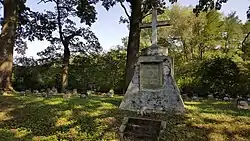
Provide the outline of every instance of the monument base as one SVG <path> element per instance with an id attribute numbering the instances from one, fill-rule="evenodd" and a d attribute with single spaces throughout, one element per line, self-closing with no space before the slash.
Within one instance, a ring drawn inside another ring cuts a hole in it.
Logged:
<path id="1" fill-rule="evenodd" d="M 140 56 L 136 65 L 134 75 L 131 81 L 123 99 L 119 107 L 119 108 L 123 110 L 136 111 L 148 112 L 163 113 L 182 113 L 185 111 L 184 107 L 184 103 L 181 97 L 180 93 L 173 76 L 173 67 L 172 58 L 168 56 Z"/>

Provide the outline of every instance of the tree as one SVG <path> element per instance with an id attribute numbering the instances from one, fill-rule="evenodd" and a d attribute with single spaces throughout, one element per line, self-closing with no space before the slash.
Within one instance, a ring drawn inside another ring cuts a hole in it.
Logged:
<path id="1" fill-rule="evenodd" d="M 79 28 L 76 27 L 76 23 L 71 18 L 77 16 L 80 18 L 80 22 L 84 23 L 89 26 L 96 20 L 96 13 L 94 8 L 94 4 L 96 4 L 96 1 L 90 2 L 83 0 L 77 1 L 79 0 L 47 0 L 49 1 L 43 0 L 44 3 L 50 2 L 55 4 L 55 11 L 47 11 L 48 18 L 52 22 L 57 24 L 59 37 L 52 35 L 50 39 L 47 39 L 53 44 L 63 45 L 63 56 L 62 71 L 61 90 L 64 91 L 68 86 L 68 81 L 69 67 L 71 52 L 82 52 L 88 50 L 92 50 L 97 51 L 101 48 L 97 38 L 88 28 L 79 27 Z M 85 39 L 86 42 L 80 40 Z M 46 29 L 49 30 L 51 29 Z"/>
<path id="2" fill-rule="evenodd" d="M 223 35 L 224 43 L 224 51 L 227 52 L 228 52 L 229 49 L 238 48 L 240 47 L 241 43 L 241 41 L 239 41 L 243 38 L 242 36 L 243 34 L 241 22 L 236 14 L 236 12 L 231 12 L 226 18 L 225 16 L 224 24 L 224 28 L 223 32 L 224 36 Z"/>
<path id="3" fill-rule="evenodd" d="M 6 91 L 9 90 L 14 91 L 11 84 L 11 80 L 13 63 L 13 52 L 15 41 L 16 35 L 16 31 L 18 24 L 18 16 L 25 8 L 24 3 L 26 2 L 22 0 L 4 0 L 0 2 L 3 4 L 4 11 L 2 27 L 2 31 L 0 37 L 0 64 L 0 87 Z"/>

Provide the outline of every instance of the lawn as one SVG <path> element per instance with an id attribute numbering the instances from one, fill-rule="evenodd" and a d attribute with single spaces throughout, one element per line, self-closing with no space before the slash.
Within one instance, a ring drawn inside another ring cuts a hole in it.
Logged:
<path id="1" fill-rule="evenodd" d="M 127 112 L 118 110 L 118 106 L 122 98 L 117 96 L 110 98 L 99 96 L 92 96 L 87 99 L 73 98 L 66 100 L 60 97 L 46 98 L 31 96 L 0 96 L 0 141 L 27 141 L 31 140 L 38 141 L 46 140 L 49 141 L 66 140 L 76 141 L 80 140 L 89 141 L 94 141 L 103 140 L 112 141 L 119 140 L 118 129 L 124 116 L 136 116 L 136 113 Z M 191 141 L 193 140 L 204 141 L 208 140 L 213 141 L 246 141 L 250 140 L 250 110 L 237 110 L 234 105 L 226 102 L 210 101 L 205 101 L 203 102 L 185 102 L 187 113 L 181 116 L 165 115 L 152 115 L 148 118 L 162 119 L 167 121 L 167 128 L 165 133 L 161 140 L 165 141 L 169 140 L 184 141 Z"/>

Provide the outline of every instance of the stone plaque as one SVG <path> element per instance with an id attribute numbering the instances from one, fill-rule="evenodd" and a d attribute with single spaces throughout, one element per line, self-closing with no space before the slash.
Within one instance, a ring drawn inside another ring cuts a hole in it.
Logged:
<path id="1" fill-rule="evenodd" d="M 140 88 L 143 89 L 157 89 L 162 88 L 163 82 L 163 76 L 162 63 L 156 62 L 158 63 L 153 62 L 147 63 L 143 62 L 145 63 L 141 63 L 140 68 Z"/>

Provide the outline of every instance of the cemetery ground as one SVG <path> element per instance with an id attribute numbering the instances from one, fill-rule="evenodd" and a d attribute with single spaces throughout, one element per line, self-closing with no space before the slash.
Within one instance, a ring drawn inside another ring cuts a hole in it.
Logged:
<path id="1" fill-rule="evenodd" d="M 80 140 L 89 141 L 105 140 L 110 141 L 120 140 L 119 135 L 119 127 L 121 124 L 123 117 L 139 116 L 137 113 L 127 112 L 119 110 L 118 107 L 122 99 L 121 96 L 108 97 L 95 95 L 90 96 L 86 99 L 82 99 L 77 97 L 73 97 L 69 99 L 65 99 L 55 96 L 50 98 L 46 98 L 34 96 L 25 96 L 10 95 L 6 96 L 0 96 L 0 141 L 20 141 L 33 140 L 37 141 L 46 140 L 50 141 L 65 140 L 65 141 L 69 140 L 76 141 Z M 240 110 L 236 109 L 235 105 L 229 102 L 213 101 L 204 101 L 202 102 L 185 102 L 186 114 L 182 116 L 180 115 L 173 116 L 167 115 L 151 115 L 147 118 L 159 119 L 167 121 L 166 131 L 160 140 L 165 141 L 194 141 L 192 140 L 204 141 L 208 140 L 215 141 L 245 141 L 250 140 L 250 110 Z"/>

